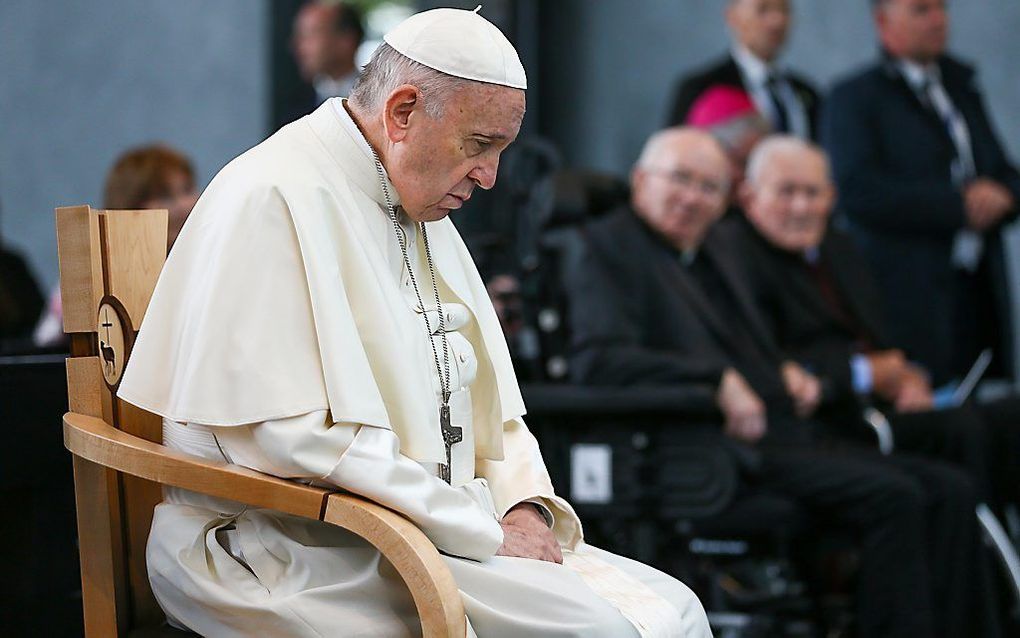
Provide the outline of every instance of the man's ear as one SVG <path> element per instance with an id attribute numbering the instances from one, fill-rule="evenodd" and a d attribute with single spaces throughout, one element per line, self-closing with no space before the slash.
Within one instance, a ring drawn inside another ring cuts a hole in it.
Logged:
<path id="1" fill-rule="evenodd" d="M 412 113 L 421 106 L 421 91 L 413 85 L 406 84 L 398 87 L 391 92 L 385 103 L 383 116 L 385 132 L 390 141 L 394 143 L 401 142 L 406 138 L 410 124 Z"/>

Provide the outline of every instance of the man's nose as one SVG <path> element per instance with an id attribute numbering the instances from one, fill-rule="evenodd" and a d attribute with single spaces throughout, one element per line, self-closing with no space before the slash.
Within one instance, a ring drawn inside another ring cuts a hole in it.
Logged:
<path id="1" fill-rule="evenodd" d="M 493 188 L 497 176 L 499 161 L 498 157 L 492 160 L 484 162 L 473 169 L 468 176 L 482 188 L 486 190 Z"/>

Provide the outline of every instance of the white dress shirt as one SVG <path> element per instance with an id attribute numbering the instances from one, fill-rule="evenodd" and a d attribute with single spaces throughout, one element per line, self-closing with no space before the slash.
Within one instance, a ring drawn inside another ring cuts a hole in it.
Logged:
<path id="1" fill-rule="evenodd" d="M 786 78 L 784 71 L 774 64 L 763 61 L 742 45 L 734 44 L 732 55 L 739 69 L 749 93 L 759 112 L 777 129 L 780 118 L 770 96 L 767 84 L 770 77 L 775 77 L 777 97 L 785 109 L 790 133 L 805 139 L 810 139 L 810 124 L 807 111 L 792 85 Z"/>

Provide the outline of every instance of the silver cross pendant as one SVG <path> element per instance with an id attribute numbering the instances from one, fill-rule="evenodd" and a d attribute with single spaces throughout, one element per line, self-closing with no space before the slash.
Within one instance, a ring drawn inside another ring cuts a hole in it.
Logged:
<path id="1" fill-rule="evenodd" d="M 440 410 L 440 419 L 441 431 L 446 450 L 446 465 L 440 465 L 439 472 L 440 478 L 451 485 L 452 447 L 455 444 L 463 441 L 463 428 L 452 426 L 449 405 L 444 402 Z"/>

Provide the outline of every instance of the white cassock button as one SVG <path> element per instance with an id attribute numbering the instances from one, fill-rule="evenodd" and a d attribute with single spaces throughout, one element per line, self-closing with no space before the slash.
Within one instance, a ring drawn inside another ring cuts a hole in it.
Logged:
<path id="1" fill-rule="evenodd" d="M 458 355 L 459 362 L 463 364 L 467 363 L 468 359 L 468 356 L 464 353 L 462 353 Z"/>

